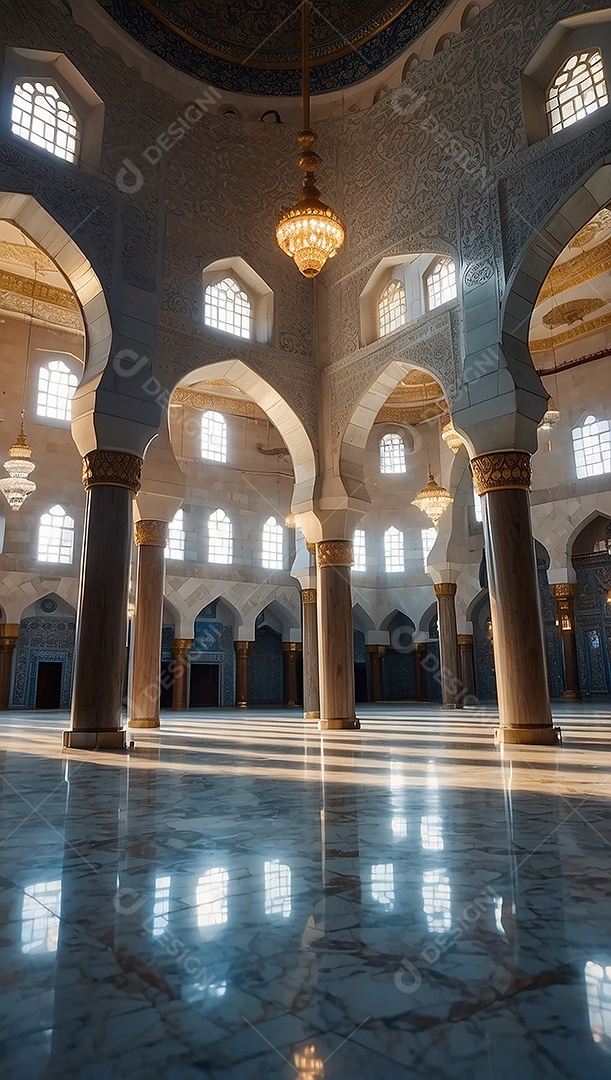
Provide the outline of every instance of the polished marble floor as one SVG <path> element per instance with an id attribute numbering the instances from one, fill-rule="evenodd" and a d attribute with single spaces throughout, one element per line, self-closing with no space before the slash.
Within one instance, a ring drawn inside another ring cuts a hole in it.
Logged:
<path id="1" fill-rule="evenodd" d="M 472 710 L 448 717 L 432 706 L 361 708 L 362 731 L 321 735 L 294 714 L 216 712 L 164 715 L 162 733 L 137 733 L 129 755 L 62 753 L 60 743 L 66 716 L 8 713 L 0 718 L 0 1075 L 4 1080 L 77 1078 L 84 1080 L 221 1080 L 393 1080 L 397 1077 L 433 1080 L 610 1080 L 611 1065 L 611 720 L 607 706 L 557 707 L 564 747 L 497 750 L 492 743 L 494 716 Z"/>

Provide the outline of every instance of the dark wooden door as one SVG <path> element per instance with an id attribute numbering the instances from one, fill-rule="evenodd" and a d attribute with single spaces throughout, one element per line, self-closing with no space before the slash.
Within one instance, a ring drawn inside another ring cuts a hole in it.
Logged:
<path id="1" fill-rule="evenodd" d="M 190 670 L 190 708 L 215 707 L 219 706 L 219 665 L 213 664 L 193 663 Z"/>
<path id="2" fill-rule="evenodd" d="M 37 673 L 36 702 L 35 707 L 42 710 L 49 709 L 57 709 L 61 707 L 62 662 L 39 661 Z"/>

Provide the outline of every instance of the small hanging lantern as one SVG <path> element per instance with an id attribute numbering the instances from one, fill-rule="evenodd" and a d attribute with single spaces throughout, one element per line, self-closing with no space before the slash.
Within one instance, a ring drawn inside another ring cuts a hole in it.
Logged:
<path id="1" fill-rule="evenodd" d="M 552 445 L 550 436 L 553 426 L 557 423 L 560 418 L 560 412 L 556 407 L 553 399 L 550 396 L 548 403 L 548 408 L 538 426 L 538 430 L 548 435 L 548 451 L 551 451 Z"/>
<path id="2" fill-rule="evenodd" d="M 456 455 L 463 445 L 463 440 L 454 427 L 452 420 L 451 419 L 443 425 L 441 433 L 442 438 L 451 451 Z"/>
<path id="3" fill-rule="evenodd" d="M 453 503 L 453 498 L 447 490 L 437 484 L 431 471 L 429 471 L 428 482 L 426 486 L 420 491 L 411 504 L 416 506 L 430 518 L 435 528 L 437 528 L 439 520 L 449 505 Z"/>
<path id="4" fill-rule="evenodd" d="M 4 468 L 10 476 L 0 479 L 0 490 L 4 495 L 10 507 L 15 511 L 19 510 L 27 497 L 36 490 L 36 484 L 28 478 L 30 474 L 35 468 L 35 464 L 30 460 L 32 452 L 24 433 L 24 414 L 22 411 L 20 432 L 15 442 L 9 449 L 9 459 L 4 464 Z"/>

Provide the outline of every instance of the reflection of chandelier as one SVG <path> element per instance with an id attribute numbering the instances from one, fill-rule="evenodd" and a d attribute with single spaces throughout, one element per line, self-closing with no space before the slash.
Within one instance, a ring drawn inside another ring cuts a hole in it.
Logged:
<path id="1" fill-rule="evenodd" d="M 437 528 L 439 520 L 449 505 L 453 503 L 453 498 L 447 490 L 437 484 L 432 473 L 429 469 L 428 484 L 417 495 L 411 503 L 425 513 L 431 520 L 435 528 Z"/>
<path id="2" fill-rule="evenodd" d="M 301 1052 L 295 1051 L 293 1055 L 294 1059 L 294 1067 L 298 1071 L 298 1075 L 294 1080 L 323 1080 L 324 1074 L 324 1062 L 316 1056 L 316 1047 L 312 1045 L 304 1048 Z"/>
<path id="3" fill-rule="evenodd" d="M 282 209 L 276 228 L 276 238 L 279 248 L 292 258 L 302 274 L 308 278 L 315 278 L 329 258 L 333 258 L 341 248 L 345 237 L 345 229 L 342 221 L 336 213 L 319 199 L 320 193 L 315 184 L 315 171 L 321 163 L 321 158 L 311 149 L 318 136 L 310 127 L 309 58 L 308 54 L 309 34 L 309 0 L 302 0 L 302 70 L 303 128 L 296 137 L 302 149 L 296 163 L 306 173 L 297 203 L 293 207 Z"/>
<path id="4" fill-rule="evenodd" d="M 36 465 L 30 461 L 32 452 L 24 433 L 24 414 L 22 411 L 20 432 L 15 442 L 9 449 L 9 459 L 4 464 L 4 468 L 10 476 L 0 479 L 0 490 L 4 495 L 11 509 L 18 511 L 28 496 L 36 490 L 36 484 L 28 478 Z"/>
<path id="5" fill-rule="evenodd" d="M 442 438 L 453 453 L 456 455 L 463 445 L 463 440 L 454 427 L 452 420 L 451 419 L 443 425 L 441 433 Z"/>

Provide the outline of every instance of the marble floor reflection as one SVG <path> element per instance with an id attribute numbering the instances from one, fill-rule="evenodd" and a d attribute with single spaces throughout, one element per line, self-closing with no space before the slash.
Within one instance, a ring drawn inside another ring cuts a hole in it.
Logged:
<path id="1" fill-rule="evenodd" d="M 138 733 L 129 755 L 61 753 L 66 716 L 10 713 L 0 717 L 2 809 L 0 820 L 0 1075 L 4 1080 L 45 1078 L 209 1080 L 392 1080 L 396 1077 L 437 1080 L 608 1080 L 611 1075 L 611 719 L 604 707 L 560 706 L 555 712 L 564 734 L 564 748 L 494 748 L 494 717 L 470 710 L 450 718 L 431 706 L 361 708 L 362 731 L 321 734 L 297 715 L 223 712 L 164 714 L 161 733 Z"/>

